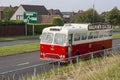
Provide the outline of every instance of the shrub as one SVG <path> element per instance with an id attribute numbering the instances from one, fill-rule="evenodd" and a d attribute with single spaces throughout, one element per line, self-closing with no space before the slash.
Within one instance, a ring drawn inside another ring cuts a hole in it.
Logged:
<path id="1" fill-rule="evenodd" d="M 63 26 L 64 25 L 64 21 L 60 18 L 54 18 L 52 22 L 53 24 L 59 26 Z"/>

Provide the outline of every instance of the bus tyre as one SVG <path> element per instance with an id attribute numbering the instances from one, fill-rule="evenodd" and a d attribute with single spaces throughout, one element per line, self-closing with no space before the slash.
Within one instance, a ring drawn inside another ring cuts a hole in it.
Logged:
<path id="1" fill-rule="evenodd" d="M 78 51 L 75 55 L 75 62 L 78 62 L 80 57 L 80 53 Z"/>

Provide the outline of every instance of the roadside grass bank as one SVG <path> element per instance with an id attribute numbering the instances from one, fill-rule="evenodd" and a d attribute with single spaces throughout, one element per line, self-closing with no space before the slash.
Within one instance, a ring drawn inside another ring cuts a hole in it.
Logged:
<path id="1" fill-rule="evenodd" d="M 39 43 L 33 43 L 29 44 L 24 44 L 18 45 L 8 46 L 0 47 L 0 56 L 5 56 L 19 54 L 29 52 L 35 51 L 39 50 Z"/>
<path id="2" fill-rule="evenodd" d="M 116 34 L 112 35 L 112 38 L 115 39 L 120 39 L 120 34 Z"/>
<path id="3" fill-rule="evenodd" d="M 6 41 L 19 40 L 32 39 L 39 39 L 39 35 L 34 35 L 36 36 L 21 36 L 9 37 L 0 37 L 0 41 Z"/>
<path id="4" fill-rule="evenodd" d="M 92 59 L 92 62 L 91 60 L 83 61 L 80 62 L 76 64 L 71 64 L 67 66 L 63 67 L 59 69 L 59 74 L 58 71 L 57 69 L 51 70 L 53 71 L 47 72 L 45 73 L 40 75 L 34 76 L 27 78 L 27 80 L 119 80 L 120 78 L 120 60 L 119 62 L 120 55 L 114 55 L 104 58 L 96 58 Z"/>

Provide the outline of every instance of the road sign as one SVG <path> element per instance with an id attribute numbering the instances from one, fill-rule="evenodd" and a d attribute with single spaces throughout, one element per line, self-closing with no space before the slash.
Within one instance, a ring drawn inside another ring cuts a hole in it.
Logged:
<path id="1" fill-rule="evenodd" d="M 24 20 L 25 23 L 30 24 L 36 24 L 37 22 L 37 13 L 35 12 L 24 12 L 23 16 Z"/>

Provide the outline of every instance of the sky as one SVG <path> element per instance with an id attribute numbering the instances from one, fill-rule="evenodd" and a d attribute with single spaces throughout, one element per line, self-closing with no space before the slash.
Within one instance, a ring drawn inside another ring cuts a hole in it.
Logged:
<path id="1" fill-rule="evenodd" d="M 85 10 L 83 11 L 90 9 L 88 8 L 93 8 L 93 3 L 94 5 L 94 6 L 97 11 L 98 12 L 100 13 L 105 11 L 109 11 L 115 7 L 117 7 L 120 11 L 120 0 L 0 0 L 0 6 L 8 6 L 12 5 L 13 7 L 15 6 L 19 6 L 20 4 L 35 5 L 43 5 L 48 9 L 58 9 L 62 12 L 68 12 L 66 11 L 73 12 L 71 11 L 78 12 L 80 10 Z"/>

